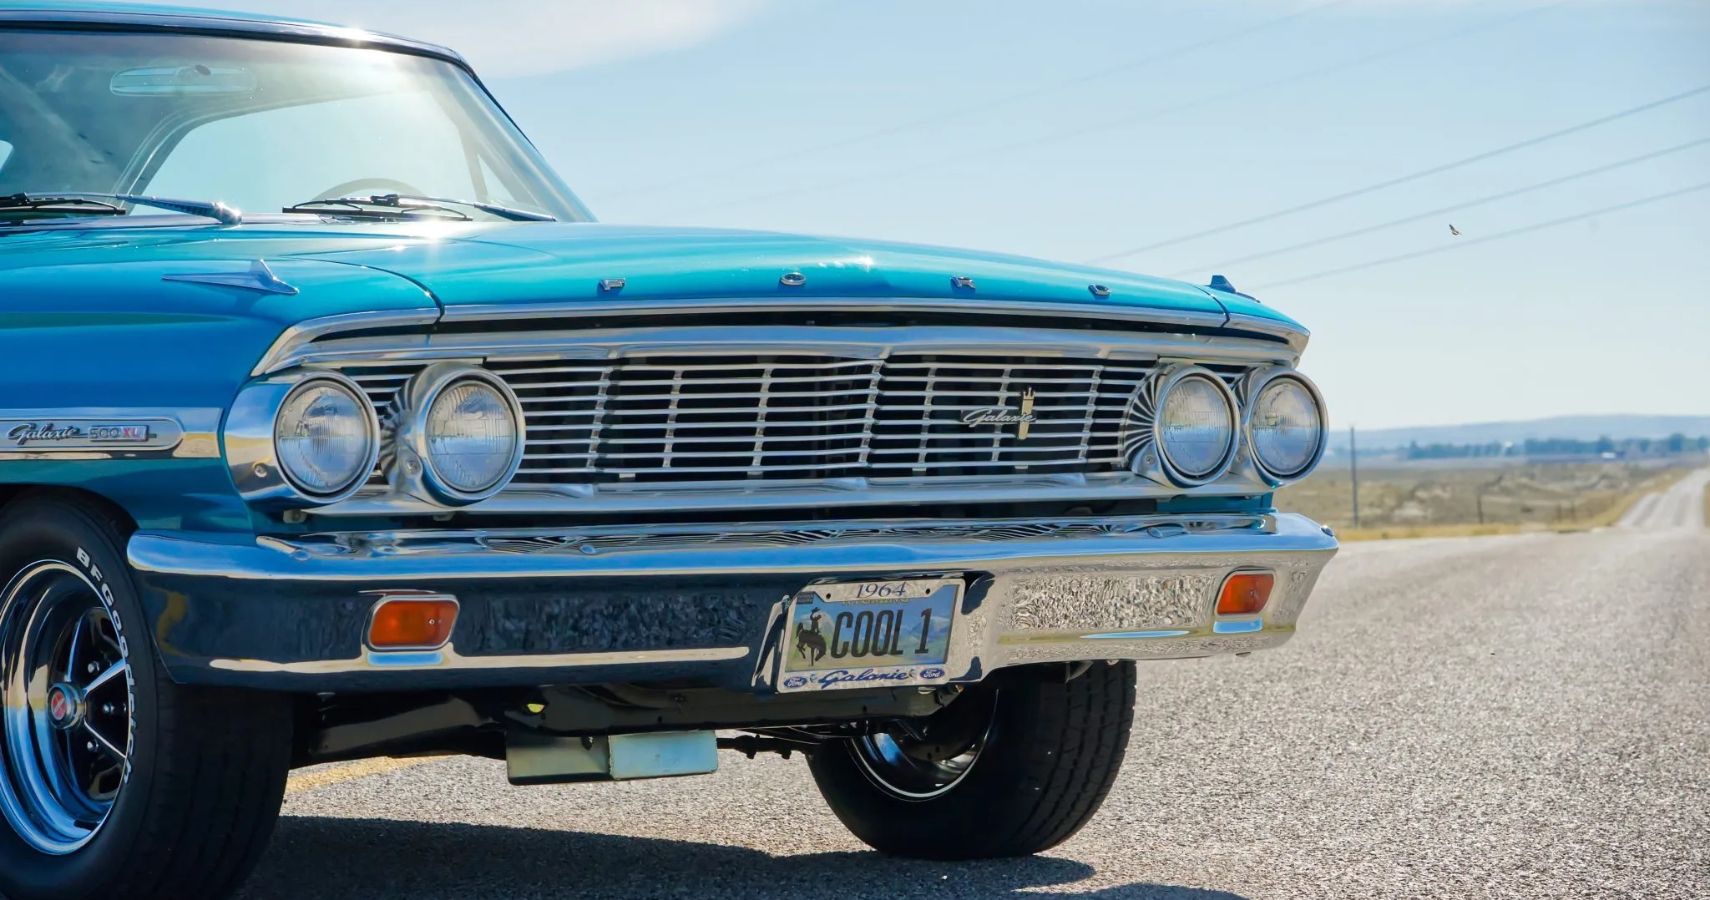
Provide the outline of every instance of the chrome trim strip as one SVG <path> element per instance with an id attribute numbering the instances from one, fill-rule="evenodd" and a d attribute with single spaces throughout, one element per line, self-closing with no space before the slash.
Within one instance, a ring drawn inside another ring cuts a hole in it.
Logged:
<path id="1" fill-rule="evenodd" d="M 1188 629 L 1157 629 L 1155 630 L 1102 632 L 1083 634 L 1078 637 L 1082 640 L 1147 640 L 1180 637 L 1192 634 Z M 1023 642 L 1018 639 L 1009 642 L 1016 643 Z"/>
<path id="2" fill-rule="evenodd" d="M 251 370 L 251 377 L 259 377 L 295 364 L 296 360 L 290 358 L 293 351 L 328 335 L 343 332 L 381 328 L 431 325 L 439 320 L 440 313 L 438 307 L 424 307 L 412 309 L 355 312 L 305 320 L 285 329 Z"/>
<path id="3" fill-rule="evenodd" d="M 549 360 L 601 361 L 639 355 L 724 355 L 805 350 L 853 358 L 878 359 L 888 355 L 945 352 L 1009 352 L 1034 356 L 1056 356 L 1131 361 L 1186 359 L 1209 363 L 1258 365 L 1291 363 L 1297 358 L 1283 344 L 1209 336 L 982 326 L 954 327 L 780 326 L 665 326 L 586 330 L 508 331 L 392 337 L 336 338 L 309 347 L 298 346 L 274 357 L 268 368 L 278 370 L 298 365 L 321 366 L 387 365 L 418 361 Z"/>
<path id="4" fill-rule="evenodd" d="M 975 313 L 985 315 L 1015 315 L 1051 318 L 1066 316 L 1104 320 L 1122 320 L 1148 323 L 1224 327 L 1228 314 L 1099 303 L 993 300 L 978 298 L 905 297 L 889 298 L 830 297 L 806 299 L 795 297 L 758 296 L 754 297 L 647 301 L 573 301 L 521 304 L 479 304 L 447 306 L 445 317 L 446 322 L 519 320 L 620 315 L 680 315 L 686 313 L 751 313 L 755 311 L 817 312 L 834 311 Z"/>
<path id="5" fill-rule="evenodd" d="M 1229 329 L 1270 335 L 1287 341 L 1297 354 L 1304 352 L 1310 339 L 1310 331 L 1302 326 L 1295 326 L 1273 319 L 1242 313 L 1228 313 L 1225 327 Z"/>
<path id="6" fill-rule="evenodd" d="M 1074 474 L 1029 477 L 912 479 L 908 478 L 836 478 L 818 482 L 782 481 L 755 485 L 738 482 L 686 482 L 649 485 L 647 490 L 552 490 L 512 488 L 466 509 L 471 512 L 489 514 L 563 514 L 569 512 L 642 512 L 753 508 L 800 509 L 826 506 L 1047 501 L 1093 496 L 1101 500 L 1189 497 L 1257 497 L 1271 492 L 1270 486 L 1235 471 L 1217 483 L 1181 489 L 1122 471 L 1094 477 Z M 443 508 L 414 498 L 393 496 L 381 490 L 362 491 L 342 502 L 310 510 L 311 515 L 332 517 L 432 515 L 447 511 Z"/>
<path id="7" fill-rule="evenodd" d="M 793 297 L 761 296 L 734 298 L 678 299 L 658 301 L 571 301 L 524 304 L 480 304 L 447 306 L 445 322 L 489 321 L 493 322 L 609 316 L 635 316 L 769 312 L 878 312 L 901 313 L 918 312 L 1083 319 L 1219 329 L 1228 327 L 1229 314 L 1102 303 L 996 300 L 976 298 L 906 297 L 888 298 L 830 297 L 807 299 Z M 1305 347 L 1303 339 L 1297 349 L 1289 337 L 1294 333 L 1272 321 L 1243 317 L 1266 325 L 1259 333 L 1285 339 L 1296 354 Z"/>
<path id="8" fill-rule="evenodd" d="M 251 373 L 257 376 L 297 365 L 380 364 L 409 360 L 511 358 L 604 358 L 623 353 L 659 352 L 721 354 L 748 350 L 798 348 L 805 344 L 821 350 L 858 355 L 876 355 L 888 349 L 910 352 L 1008 348 L 1044 354 L 1084 355 L 1106 351 L 1115 358 L 1148 359 L 1166 356 L 1215 358 L 1210 361 L 1292 363 L 1298 356 L 1284 345 L 1236 338 L 1125 332 L 1093 332 L 1011 327 L 887 327 L 737 326 L 641 327 L 596 330 L 508 331 L 498 329 L 478 334 L 448 334 L 361 338 L 335 338 L 312 347 L 311 342 L 345 328 L 342 324 L 315 320 L 282 337 Z M 410 323 L 381 321 L 351 323 L 350 329 Z M 383 318 L 385 314 L 356 314 Z"/>
<path id="9" fill-rule="evenodd" d="M 29 8 L 0 9 L 0 28 L 13 25 L 64 30 L 116 30 L 123 28 L 189 33 L 227 34 L 268 39 L 331 44 L 359 47 L 368 46 L 439 58 L 468 69 L 469 65 L 462 56 L 446 47 L 398 36 L 355 28 L 294 21 L 273 21 L 169 11 L 152 11 L 144 7 L 128 10 Z"/>
<path id="10" fill-rule="evenodd" d="M 962 541 L 984 545 L 1020 541 L 1135 534 L 1157 537 L 1224 532 L 1275 532 L 1274 518 L 1267 514 L 1219 513 L 1199 515 L 1161 515 L 1108 518 L 945 520 L 921 519 L 763 525 L 698 524 L 653 526 L 587 526 L 578 528 L 440 529 L 320 534 L 289 538 L 257 538 L 259 544 L 331 558 L 380 556 L 385 558 L 452 552 L 493 552 L 517 555 L 574 552 L 585 558 L 621 553 L 713 547 L 758 548 L 903 541 L 911 543 Z"/>
<path id="11" fill-rule="evenodd" d="M 934 298 L 878 300 L 859 298 L 833 298 L 813 299 L 759 297 L 755 298 L 663 301 L 659 302 L 595 300 L 537 304 L 447 306 L 442 317 L 444 322 L 515 321 L 613 316 L 672 316 L 693 313 L 751 313 L 757 310 L 789 312 L 919 312 L 1018 315 L 1050 319 L 1063 317 L 1148 324 L 1227 328 L 1238 319 L 1240 329 L 1283 339 L 1290 352 L 1279 355 L 1292 363 L 1305 348 L 1307 335 L 1272 320 L 1216 313 L 1165 310 L 1098 303 L 1063 303 Z M 339 332 L 370 328 L 430 324 L 443 320 L 437 307 L 414 310 L 358 313 L 307 320 L 286 330 L 250 373 L 257 376 L 308 361 L 297 352 L 317 340 Z"/>
<path id="12" fill-rule="evenodd" d="M 1316 523 L 1295 514 L 1270 515 L 1174 516 L 1060 520 L 1049 524 L 1050 532 L 983 541 L 946 528 L 1039 527 L 1037 522 L 993 520 L 948 523 L 924 520 L 785 525 L 757 529 L 665 527 L 506 531 L 423 531 L 310 535 L 298 538 L 259 537 L 252 545 L 205 542 L 181 533 L 142 532 L 132 537 L 128 550 L 131 564 L 145 573 L 243 580 L 402 582 L 505 579 L 784 573 L 826 574 L 879 568 L 960 570 L 1006 564 L 1074 568 L 1078 558 L 1157 553 L 1214 555 L 1248 550 L 1270 552 L 1329 552 L 1337 545 Z M 639 543 L 625 550 L 588 552 L 573 538 L 589 535 L 611 537 L 628 533 Z M 521 553 L 493 541 L 522 536 L 551 541 L 550 548 Z M 727 541 L 683 543 L 672 536 L 723 530 Z M 779 541 L 777 535 L 827 535 L 817 540 Z"/>
<path id="13" fill-rule="evenodd" d="M 57 408 L 0 408 L 0 463 L 55 460 L 99 460 L 145 458 L 217 458 L 220 454 L 218 428 L 223 410 L 197 408 L 114 407 L 65 407 Z M 19 443 L 24 436 L 15 439 L 10 436 L 18 427 L 31 426 L 72 426 L 85 431 L 92 426 L 148 426 L 151 438 L 141 442 L 102 441 L 75 437 Z"/>
<path id="14" fill-rule="evenodd" d="M 695 662 L 716 662 L 740 660 L 750 652 L 746 646 L 697 649 L 479 656 L 462 656 L 456 652 L 454 645 L 448 644 L 441 649 L 430 651 L 376 651 L 366 648 L 362 657 L 346 660 L 322 660 L 287 662 L 247 659 L 212 659 L 208 664 L 214 669 L 261 674 L 336 674 L 379 669 L 413 671 L 452 669 L 529 669 Z"/>

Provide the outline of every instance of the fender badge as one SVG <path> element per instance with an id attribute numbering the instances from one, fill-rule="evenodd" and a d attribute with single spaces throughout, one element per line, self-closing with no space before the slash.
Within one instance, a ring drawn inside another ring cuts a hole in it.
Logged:
<path id="1" fill-rule="evenodd" d="M 97 420 L 93 419 L 24 420 L 20 419 L 0 419 L 0 453 L 27 453 L 76 450 L 117 450 L 121 451 L 166 450 L 177 446 L 183 438 L 183 430 L 177 422 L 166 419 Z"/>

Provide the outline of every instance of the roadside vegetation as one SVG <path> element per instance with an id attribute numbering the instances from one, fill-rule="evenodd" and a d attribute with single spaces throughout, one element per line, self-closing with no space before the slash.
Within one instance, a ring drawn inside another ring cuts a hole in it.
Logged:
<path id="1" fill-rule="evenodd" d="M 1334 527 L 1339 537 L 1349 540 L 1488 535 L 1530 531 L 1576 531 L 1612 525 L 1643 495 L 1667 486 L 1693 468 L 1681 459 L 1679 465 L 1624 462 L 1525 463 L 1508 461 L 1479 466 L 1424 467 L 1417 465 L 1382 467 L 1361 465 L 1359 473 L 1359 524 L 1354 524 L 1351 478 L 1345 463 L 1332 460 L 1305 481 L 1278 491 L 1278 508 L 1301 512 Z"/>

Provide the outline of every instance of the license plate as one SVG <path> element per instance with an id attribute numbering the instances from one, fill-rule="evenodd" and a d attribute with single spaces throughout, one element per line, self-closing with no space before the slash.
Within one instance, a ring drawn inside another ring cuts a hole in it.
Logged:
<path id="1" fill-rule="evenodd" d="M 823 584 L 804 589 L 792 599 L 786 638 L 783 687 L 787 690 L 890 686 L 941 681 L 945 676 L 951 629 L 962 586 L 960 580 L 927 579 Z"/>

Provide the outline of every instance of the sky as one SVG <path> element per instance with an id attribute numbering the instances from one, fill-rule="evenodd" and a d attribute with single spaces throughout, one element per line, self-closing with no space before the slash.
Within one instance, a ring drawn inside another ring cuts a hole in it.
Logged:
<path id="1" fill-rule="evenodd" d="M 331 20 L 443 42 L 464 52 L 512 115 L 602 221 L 778 229 L 980 248 L 1206 281 L 1214 271 L 1309 326 L 1314 336 L 1301 368 L 1322 386 L 1335 426 L 1387 427 L 1596 413 L 1707 414 L 1710 396 L 1710 0 L 884 0 L 554 0 L 342 0 L 202 2 Z"/>

